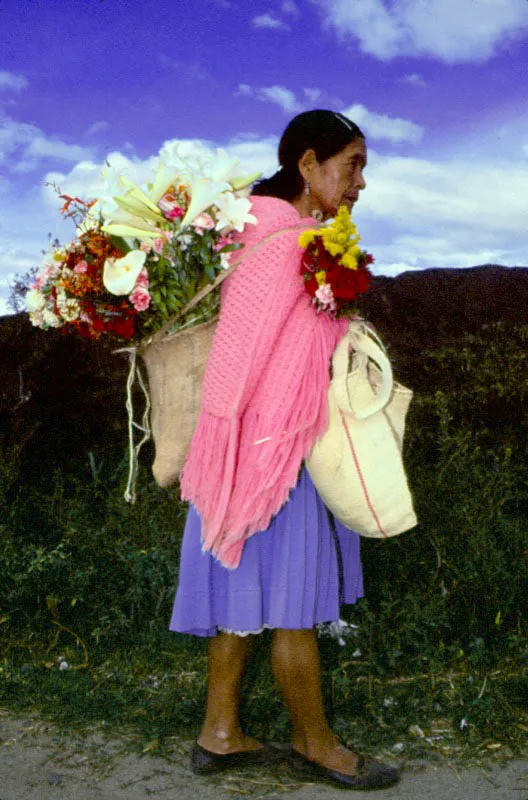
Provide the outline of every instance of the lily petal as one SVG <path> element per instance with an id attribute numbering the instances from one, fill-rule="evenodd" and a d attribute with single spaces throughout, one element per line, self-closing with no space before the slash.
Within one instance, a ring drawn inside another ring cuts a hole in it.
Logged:
<path id="1" fill-rule="evenodd" d="M 256 172 L 249 175 L 231 179 L 229 182 L 233 190 L 236 191 L 243 189 L 252 184 L 261 177 L 262 173 L 260 172 Z"/>
<path id="2" fill-rule="evenodd" d="M 159 231 L 152 228 L 144 228 L 129 226 L 125 224 L 117 223 L 110 223 L 102 227 L 103 231 L 115 236 L 128 237 L 132 237 L 142 239 L 151 239 L 158 238 L 160 235 Z"/>
<path id="3" fill-rule="evenodd" d="M 132 291 L 146 259 L 146 253 L 139 250 L 132 250 L 127 255 L 122 258 L 117 259 L 107 258 L 104 265 L 103 274 L 103 283 L 110 293 L 117 295 L 127 295 Z"/>
<path id="4" fill-rule="evenodd" d="M 193 180 L 190 187 L 191 201 L 186 213 L 181 222 L 181 228 L 183 228 L 191 223 L 200 214 L 212 206 L 217 204 L 222 194 L 230 189 L 230 185 L 225 181 L 219 183 L 208 178 L 198 177 Z"/>
<path id="5" fill-rule="evenodd" d="M 128 212 L 134 216 L 140 217 L 155 223 L 159 223 L 163 221 L 163 216 L 157 207 L 154 212 L 150 206 L 145 204 L 140 200 L 128 195 L 122 197 L 116 196 L 114 199 L 122 209 Z"/>

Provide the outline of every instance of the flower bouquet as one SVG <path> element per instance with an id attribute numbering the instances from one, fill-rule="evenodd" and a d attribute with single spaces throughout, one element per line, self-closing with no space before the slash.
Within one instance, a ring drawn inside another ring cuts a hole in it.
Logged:
<path id="1" fill-rule="evenodd" d="M 303 231 L 299 238 L 299 245 L 306 249 L 301 264 L 301 273 L 307 290 L 318 313 L 324 312 L 333 317 L 347 316 L 351 317 L 357 314 L 357 298 L 369 289 L 372 277 L 368 265 L 374 262 L 374 257 L 359 247 L 360 236 L 347 208 L 343 205 L 338 211 L 336 217 L 320 227 Z"/>
<path id="2" fill-rule="evenodd" d="M 127 390 L 129 454 L 129 477 L 124 499 L 134 502 L 139 449 L 152 433 L 157 447 L 153 471 L 160 485 L 168 485 L 176 480 L 193 427 L 199 401 L 201 381 L 213 335 L 219 294 L 213 290 L 228 273 L 230 253 L 241 246 L 233 241 L 233 231 L 242 231 L 245 225 L 256 223 L 247 194 L 258 174 L 238 178 L 235 173 L 239 162 L 222 150 L 193 164 L 176 153 L 163 153 L 149 183 L 140 187 L 124 176 L 107 174 L 112 185 L 93 201 L 62 195 L 62 214 L 76 224 L 76 236 L 68 246 L 53 245 L 26 295 L 26 309 L 33 325 L 46 329 L 72 330 L 92 340 L 104 336 L 127 345 L 130 362 Z M 134 423 L 133 388 L 136 379 L 145 394 L 145 411 L 141 425 Z M 139 351 L 147 368 L 149 393 L 135 358 Z M 203 296 L 199 312 L 186 313 L 192 299 Z M 135 445 L 135 429 L 143 431 L 142 441 Z"/>
<path id="3" fill-rule="evenodd" d="M 33 324 L 44 329 L 57 328 L 75 329 L 82 336 L 93 339 L 106 335 L 122 340 L 138 342 L 161 328 L 184 308 L 194 295 L 228 266 L 229 253 L 238 247 L 232 240 L 233 230 L 242 231 L 245 224 L 255 222 L 245 190 L 259 175 L 236 178 L 234 173 L 239 161 L 219 149 L 215 157 L 202 161 L 197 167 L 176 156 L 169 167 L 161 159 L 150 183 L 141 188 L 122 175 L 117 178 L 118 193 L 109 200 L 102 197 L 90 202 L 63 194 L 63 215 L 72 219 L 77 229 L 77 235 L 70 245 L 52 247 L 26 295 L 26 308 Z M 188 324 L 213 317 L 218 303 L 217 293 L 210 295 Z"/>

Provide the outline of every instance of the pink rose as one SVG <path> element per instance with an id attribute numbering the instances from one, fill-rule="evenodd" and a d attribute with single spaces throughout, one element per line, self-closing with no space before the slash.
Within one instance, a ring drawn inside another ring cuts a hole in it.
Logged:
<path id="1" fill-rule="evenodd" d="M 205 230 L 210 230 L 214 228 L 215 224 L 211 216 L 207 212 L 203 212 L 195 218 L 192 224 L 198 234 L 203 234 Z"/>
<path id="2" fill-rule="evenodd" d="M 158 204 L 158 206 L 166 218 L 171 220 L 183 217 L 185 212 L 179 205 L 176 196 L 170 192 L 167 192 L 161 199 Z"/>
<path id="3" fill-rule="evenodd" d="M 149 293 L 147 289 L 143 286 L 136 286 L 133 291 L 129 296 L 130 301 L 138 312 L 142 312 L 149 308 L 151 298 Z"/>
<path id="4" fill-rule="evenodd" d="M 83 260 L 79 262 L 78 262 L 74 268 L 73 271 L 78 274 L 85 274 L 88 270 L 88 266 L 87 261 Z"/>
<path id="5" fill-rule="evenodd" d="M 164 238 L 160 237 L 153 240 L 152 246 L 154 250 L 157 254 L 162 254 L 165 242 Z"/>

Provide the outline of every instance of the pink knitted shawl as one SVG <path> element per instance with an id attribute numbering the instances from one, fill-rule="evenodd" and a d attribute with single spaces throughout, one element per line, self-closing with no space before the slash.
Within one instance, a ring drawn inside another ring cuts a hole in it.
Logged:
<path id="1" fill-rule="evenodd" d="M 297 226 L 296 230 L 281 233 L 249 254 L 223 285 L 220 316 L 204 380 L 201 411 L 181 480 L 182 498 L 191 501 L 198 509 L 202 522 L 203 550 L 210 550 L 226 568 L 237 568 L 245 540 L 254 533 L 266 529 L 296 484 L 301 463 L 327 427 L 327 394 L 330 358 L 347 325 L 346 320 L 334 321 L 324 314 L 317 314 L 303 285 L 300 270 L 299 226 L 314 226 L 312 218 L 302 218 L 292 205 L 280 199 L 252 196 L 252 213 L 257 217 L 258 225 L 248 225 L 239 238 L 247 251 L 265 237 L 282 229 Z"/>

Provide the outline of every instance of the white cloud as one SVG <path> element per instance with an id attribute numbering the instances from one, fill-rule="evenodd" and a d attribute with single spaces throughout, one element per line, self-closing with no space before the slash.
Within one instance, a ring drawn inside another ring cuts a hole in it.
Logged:
<path id="1" fill-rule="evenodd" d="M 303 105 L 297 99 L 295 93 L 283 86 L 275 85 L 270 87 L 256 88 L 244 83 L 238 85 L 237 95 L 252 96 L 262 101 L 275 103 L 281 107 L 286 113 L 297 113 L 303 110 Z M 305 90 L 305 92 L 316 91 L 318 90 Z"/>
<path id="2" fill-rule="evenodd" d="M 258 28 L 281 30 L 289 30 L 290 28 L 285 22 L 269 13 L 256 16 L 252 20 L 253 27 Z"/>
<path id="3" fill-rule="evenodd" d="M 285 111 L 289 113 L 296 113 L 302 110 L 302 105 L 298 102 L 294 93 L 285 87 L 277 85 L 260 89 L 257 95 L 259 99 L 269 101 L 278 105 Z"/>
<path id="4" fill-rule="evenodd" d="M 8 90 L 19 91 L 26 89 L 29 85 L 27 78 L 22 74 L 7 72 L 9 71 L 0 71 L 0 90 L 4 89 Z"/>
<path id="5" fill-rule="evenodd" d="M 371 152 L 367 180 L 369 190 L 362 195 L 361 206 L 377 217 L 391 220 L 394 225 L 404 226 L 406 230 L 422 231 L 424 227 L 450 226 L 455 230 L 464 229 L 464 237 L 476 233 L 478 241 L 499 234 L 516 234 L 526 230 L 526 198 L 528 194 L 528 173 L 522 162 L 505 162 L 501 164 L 483 160 L 453 159 L 443 162 L 434 162 L 430 160 L 395 156 L 381 156 Z"/>
<path id="6" fill-rule="evenodd" d="M 422 127 L 411 121 L 370 111 L 364 106 L 360 104 L 354 104 L 343 111 L 344 115 L 355 122 L 365 132 L 367 136 L 375 140 L 386 140 L 396 143 L 406 142 L 417 144 L 421 141 L 424 131 Z"/>
<path id="7" fill-rule="evenodd" d="M 383 156 L 371 151 L 367 175 L 367 191 L 363 193 L 355 213 L 365 246 L 376 256 L 377 273 L 386 274 L 397 264 L 412 267 L 465 267 L 486 263 L 498 263 L 511 266 L 527 264 L 528 232 L 526 228 L 525 198 L 528 193 L 528 174 L 522 161 L 499 163 L 495 160 L 476 159 L 470 162 L 464 155 L 443 162 L 392 156 Z"/>
<path id="8" fill-rule="evenodd" d="M 322 94 L 321 90 L 317 88 L 304 88 L 303 91 L 307 99 L 311 104 L 315 104 L 320 98 Z"/>
<path id="9" fill-rule="evenodd" d="M 204 81 L 210 78 L 209 72 L 200 61 L 195 59 L 193 60 L 174 59 L 162 54 L 159 57 L 159 62 L 165 67 L 171 70 L 178 72 L 179 76 L 183 75 L 187 78 L 193 80 Z"/>
<path id="10" fill-rule="evenodd" d="M 69 162 L 76 162 L 91 155 L 91 149 L 79 145 L 66 143 L 55 137 L 48 137 L 41 129 L 34 125 L 25 123 L 21 123 L 9 118 L 4 118 L 1 123 L 0 130 L 0 164 L 4 164 L 14 172 L 23 173 L 37 169 L 43 161 L 50 160 Z"/>
<path id="11" fill-rule="evenodd" d="M 107 155 L 104 163 L 86 160 L 78 163 L 68 172 L 51 171 L 46 174 L 40 188 L 40 196 L 47 208 L 56 209 L 62 205 L 54 186 L 58 187 L 61 192 L 87 200 L 99 196 L 106 183 L 102 172 L 109 165 L 114 170 L 140 185 L 150 180 L 158 155 L 152 155 L 145 159 L 130 158 L 122 152 L 114 151 Z M 278 139 L 274 137 L 261 138 L 255 135 L 236 136 L 224 145 L 232 155 L 240 159 L 240 174 L 260 171 L 264 174 L 269 174 L 277 170 L 277 155 Z M 197 160 L 214 152 L 217 145 L 213 142 L 201 139 L 169 139 L 162 145 L 161 152 L 169 157 L 176 151 L 181 157 L 190 161 Z"/>
<path id="12" fill-rule="evenodd" d="M 253 88 L 248 84 L 244 83 L 240 83 L 238 87 L 238 89 L 237 94 L 245 96 L 251 96 L 255 93 L 254 92 Z"/>
<path id="13" fill-rule="evenodd" d="M 438 156 L 417 158 L 380 154 L 371 149 L 366 175 L 368 187 L 355 211 L 364 246 L 376 257 L 376 274 L 394 275 L 404 270 L 431 267 L 465 267 L 491 262 L 512 265 L 526 265 L 528 249 L 525 206 L 528 193 L 528 174 L 524 152 L 518 146 L 504 158 L 486 150 L 479 154 L 464 141 L 458 141 L 458 152 L 440 161 Z M 59 200 L 50 186 L 40 185 L 25 193 L 4 180 L 0 182 L 0 313 L 10 312 L 5 306 L 8 276 L 25 272 L 32 266 L 40 263 L 49 231 L 66 243 L 72 235 L 71 222 L 61 220 L 58 212 Z M 265 175 L 271 175 L 277 167 L 277 137 L 260 137 L 256 134 L 235 137 L 221 144 L 241 160 L 241 173 L 260 171 Z M 48 172 L 43 180 L 56 182 L 63 192 L 89 199 L 101 191 L 103 161 L 83 159 L 61 171 Z M 142 160 L 122 152 L 112 152 L 107 157 L 111 165 L 141 184 L 149 178 L 156 156 Z M 194 158 L 212 151 L 219 143 L 199 139 L 177 140 L 165 141 L 164 148 L 168 153 L 175 147 L 185 157 Z M 515 132 L 519 128 L 512 119 L 510 129 Z M 488 136 L 493 137 L 494 129 L 490 128 Z"/>
<path id="14" fill-rule="evenodd" d="M 100 194 L 105 181 L 103 177 L 103 169 L 109 165 L 134 182 L 143 183 L 150 178 L 155 160 L 154 155 L 144 160 L 132 159 L 117 150 L 105 156 L 105 163 L 88 160 L 79 161 L 69 172 L 49 171 L 44 177 L 41 187 L 41 198 L 48 207 L 57 208 L 62 204 L 54 187 L 58 187 L 62 193 L 88 200 L 92 199 Z"/>
<path id="15" fill-rule="evenodd" d="M 100 132 L 109 128 L 109 123 L 105 121 L 97 121 L 91 124 L 88 129 L 85 131 L 84 136 L 90 137 L 95 135 Z"/>
<path id="16" fill-rule="evenodd" d="M 428 88 L 428 84 L 423 77 L 418 73 L 411 73 L 403 76 L 402 82 L 417 88 Z"/>
<path id="17" fill-rule="evenodd" d="M 264 177 L 270 175 L 278 168 L 277 156 L 278 142 L 278 137 L 271 136 L 263 139 L 256 136 L 246 136 L 244 137 L 236 137 L 228 143 L 227 147 L 228 151 L 241 160 L 241 171 L 249 173 L 256 171 L 260 171 Z"/>
<path id="18" fill-rule="evenodd" d="M 293 16 L 297 16 L 300 12 L 298 7 L 294 0 L 284 0 L 281 4 L 281 11 L 286 14 L 289 14 Z"/>
<path id="19" fill-rule="evenodd" d="M 362 0 L 358 3 L 347 0 L 311 0 L 323 13 L 328 25 L 335 29 L 339 38 L 358 40 L 362 51 L 382 60 L 388 60 L 401 55 L 419 56 L 428 55 L 448 63 L 486 61 L 511 42 L 522 38 L 528 31 L 528 16 L 525 0 Z"/>

